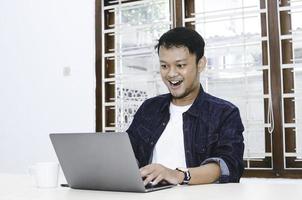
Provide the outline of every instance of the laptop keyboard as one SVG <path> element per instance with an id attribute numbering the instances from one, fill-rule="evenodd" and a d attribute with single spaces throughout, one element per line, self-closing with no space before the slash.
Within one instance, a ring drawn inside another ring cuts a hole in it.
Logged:
<path id="1" fill-rule="evenodd" d="M 155 185 L 152 184 L 152 182 L 150 182 L 146 185 L 145 186 L 146 189 L 160 188 L 174 185 L 169 183 L 168 182 L 163 180 L 164 181 L 162 181 Z"/>

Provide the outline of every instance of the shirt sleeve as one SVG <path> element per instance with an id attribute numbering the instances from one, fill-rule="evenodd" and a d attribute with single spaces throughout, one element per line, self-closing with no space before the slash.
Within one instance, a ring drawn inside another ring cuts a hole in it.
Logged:
<path id="1" fill-rule="evenodd" d="M 228 167 L 226 163 L 222 158 L 216 157 L 211 157 L 213 158 L 209 158 L 205 160 L 200 164 L 203 165 L 210 163 L 216 163 L 220 166 L 220 170 L 221 174 L 219 180 L 218 179 L 217 183 L 223 182 L 225 182 L 220 180 L 224 178 L 224 177 L 228 177 L 230 174 Z"/>
<path id="2" fill-rule="evenodd" d="M 232 107 L 230 108 L 225 108 L 220 118 L 220 122 L 217 128 L 215 133 L 215 137 L 209 137 L 209 142 L 213 146 L 210 146 L 211 151 L 206 159 L 211 158 L 221 158 L 225 163 L 229 171 L 229 175 L 222 174 L 219 179 L 219 183 L 239 182 L 244 170 L 243 152 L 244 152 L 244 142 L 243 134 L 244 128 L 241 120 L 239 111 L 237 107 Z"/>

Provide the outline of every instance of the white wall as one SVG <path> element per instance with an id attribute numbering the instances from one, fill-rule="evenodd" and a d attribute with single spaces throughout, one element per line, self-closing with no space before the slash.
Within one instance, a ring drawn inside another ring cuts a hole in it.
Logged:
<path id="1" fill-rule="evenodd" d="M 41 161 L 55 161 L 56 157 L 48 136 L 49 132 L 91 132 L 95 130 L 95 82 L 94 13 L 94 0 L 0 0 L 0 172 L 25 173 L 29 165 Z M 63 76 L 64 67 L 70 67 L 71 71 L 70 75 Z"/>

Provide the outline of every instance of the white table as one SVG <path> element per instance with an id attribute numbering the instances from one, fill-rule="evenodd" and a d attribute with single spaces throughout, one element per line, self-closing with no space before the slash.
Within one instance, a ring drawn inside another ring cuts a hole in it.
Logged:
<path id="1" fill-rule="evenodd" d="M 259 200 L 261 199 L 266 200 L 271 199 L 275 200 L 300 199 L 302 198 L 302 186 L 301 181 L 293 182 L 290 184 L 269 182 L 271 183 L 251 181 L 251 182 L 245 181 L 241 183 L 198 185 L 200 186 L 179 186 L 169 189 L 148 193 L 138 193 L 118 192 L 100 191 L 78 190 L 60 187 L 53 189 L 39 189 L 34 187 L 31 178 L 27 175 L 22 175 L 0 174 L 0 200 L 118 200 L 176 200 L 253 200 Z"/>

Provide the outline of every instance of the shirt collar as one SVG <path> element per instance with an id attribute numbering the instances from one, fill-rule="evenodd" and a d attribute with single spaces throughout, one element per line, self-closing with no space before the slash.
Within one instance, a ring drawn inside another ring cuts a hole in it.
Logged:
<path id="1" fill-rule="evenodd" d="M 162 105 L 160 109 L 161 112 L 164 112 L 167 108 L 169 110 L 170 103 L 172 99 L 172 95 L 170 93 L 164 96 L 166 96 L 166 97 L 163 104 Z"/>
<path id="2" fill-rule="evenodd" d="M 200 90 L 198 95 L 194 101 L 192 105 L 187 112 L 187 113 L 192 115 L 196 117 L 198 117 L 200 113 L 200 108 L 204 101 L 206 97 L 206 93 L 205 93 L 201 84 L 200 85 Z"/>

